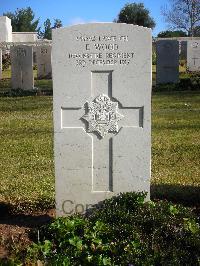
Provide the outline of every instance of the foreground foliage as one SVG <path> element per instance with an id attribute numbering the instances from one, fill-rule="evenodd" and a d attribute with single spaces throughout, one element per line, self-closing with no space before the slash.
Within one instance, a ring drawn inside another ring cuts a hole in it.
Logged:
<path id="1" fill-rule="evenodd" d="M 105 201 L 101 205 L 94 208 L 84 217 L 77 216 L 66 218 L 59 218 L 49 225 L 44 227 L 40 231 L 40 241 L 32 245 L 28 250 L 29 263 L 40 260 L 47 265 L 132 265 L 136 266 L 163 265 L 199 265 L 200 259 L 200 229 L 199 222 L 193 213 L 189 210 L 183 207 L 170 204 L 166 202 L 145 202 L 145 193 L 126 193 Z"/>

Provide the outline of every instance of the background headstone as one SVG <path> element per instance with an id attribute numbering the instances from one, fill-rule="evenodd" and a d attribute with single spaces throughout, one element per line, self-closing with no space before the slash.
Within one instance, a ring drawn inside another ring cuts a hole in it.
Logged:
<path id="1" fill-rule="evenodd" d="M 152 45 L 151 29 L 132 25 L 113 23 L 97 23 L 81 25 L 58 29 L 53 31 L 52 63 L 53 71 L 54 101 L 54 138 L 56 182 L 56 207 L 58 216 L 71 214 L 75 212 L 83 212 L 88 206 L 113 196 L 121 192 L 136 191 L 150 191 L 150 179 L 151 115 L 150 105 L 151 101 Z"/>
<path id="2" fill-rule="evenodd" d="M 19 88 L 25 90 L 32 90 L 34 87 L 33 66 L 33 49 L 31 46 L 19 45 L 21 46 L 17 46 L 11 47 L 10 53 L 11 59 L 11 79 L 12 87 L 13 89 L 17 89 Z"/>
<path id="3" fill-rule="evenodd" d="M 180 59 L 185 60 L 187 60 L 187 41 L 181 41 L 180 44 L 181 48 Z"/>
<path id="4" fill-rule="evenodd" d="M 52 76 L 51 58 L 51 46 L 47 46 L 47 45 L 45 46 L 38 46 L 37 49 L 36 62 L 37 60 L 37 75 L 38 79 L 47 78 L 51 78 Z"/>
<path id="5" fill-rule="evenodd" d="M 189 71 L 200 71 L 200 40 L 195 40 L 193 41 L 188 41 L 187 59 L 187 67 Z"/>
<path id="6" fill-rule="evenodd" d="M 36 52 L 33 51 L 33 64 L 36 65 L 37 65 L 37 59 Z"/>
<path id="7" fill-rule="evenodd" d="M 37 46 L 33 46 L 33 65 L 36 66 L 37 66 Z"/>
<path id="8" fill-rule="evenodd" d="M 3 68 L 2 63 L 2 50 L 0 48 L 0 79 L 2 79 L 2 66 Z"/>
<path id="9" fill-rule="evenodd" d="M 10 19 L 6 16 L 0 16 L 0 42 L 12 42 L 12 32 L 11 19 Z"/>
<path id="10" fill-rule="evenodd" d="M 174 40 L 161 40 L 156 42 L 157 61 L 156 70 L 156 83 L 158 84 L 171 83 L 178 83 L 179 81 L 179 42 Z"/>

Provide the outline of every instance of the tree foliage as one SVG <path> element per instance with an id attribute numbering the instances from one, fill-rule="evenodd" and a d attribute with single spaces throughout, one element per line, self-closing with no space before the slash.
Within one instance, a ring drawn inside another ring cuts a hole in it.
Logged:
<path id="1" fill-rule="evenodd" d="M 46 21 L 44 23 L 44 30 L 40 33 L 40 37 L 42 37 L 44 39 L 48 39 L 48 40 L 52 39 L 52 34 L 51 30 L 52 31 L 51 27 L 51 23 L 50 19 L 46 19 Z"/>
<path id="2" fill-rule="evenodd" d="M 62 26 L 62 21 L 59 19 L 54 19 L 54 24 L 52 28 L 54 29 L 62 27 L 63 25 Z"/>
<path id="3" fill-rule="evenodd" d="M 51 40 L 52 38 L 52 29 L 54 29 L 62 27 L 62 21 L 59 19 L 54 19 L 54 23 L 52 27 L 52 24 L 49 18 L 44 22 L 44 30 L 39 33 L 40 38 L 45 39 Z"/>
<path id="4" fill-rule="evenodd" d="M 171 29 L 182 30 L 186 32 L 187 32 L 188 36 L 195 36 L 195 28 L 199 26 L 200 26 L 200 0 L 169 0 L 170 4 L 171 2 L 171 6 L 170 8 L 166 7 L 162 7 L 162 13 L 166 21 Z"/>
<path id="5" fill-rule="evenodd" d="M 126 4 L 121 10 L 118 16 L 114 21 L 118 23 L 124 23 L 137 25 L 152 28 L 152 30 L 155 26 L 156 25 L 154 19 L 150 16 L 149 12 L 150 14 L 149 10 L 144 7 L 143 3 L 132 3 L 130 4 Z"/>
<path id="6" fill-rule="evenodd" d="M 124 193 L 105 201 L 99 205 L 90 209 L 85 216 L 75 216 L 58 218 L 50 224 L 43 226 L 40 230 L 40 240 L 33 244 L 28 248 L 27 255 L 28 261 L 24 261 L 23 265 L 31 265 L 35 265 L 39 259 L 42 265 L 66 265 L 75 266 L 79 265 L 84 266 L 112 266 L 116 265 L 131 266 L 152 266 L 169 265 L 174 266 L 183 265 L 194 266 L 199 265 L 200 233 L 200 224 L 197 216 L 190 210 L 181 206 L 171 204 L 166 201 L 153 202 L 145 200 L 145 193 Z M 22 265 L 22 262 L 17 265 Z"/>
<path id="7" fill-rule="evenodd" d="M 34 32 L 39 31 L 38 25 L 39 23 L 39 19 L 35 19 L 35 15 L 33 11 L 30 7 L 26 7 L 28 8 L 17 9 L 14 13 L 10 12 L 5 13 L 2 15 L 9 17 L 11 20 L 13 32 Z"/>
<path id="8" fill-rule="evenodd" d="M 178 31 L 171 31 L 167 30 L 169 31 L 163 31 L 158 34 L 157 37 L 162 38 L 178 37 L 187 37 L 187 36 L 186 32 L 180 30 Z"/>

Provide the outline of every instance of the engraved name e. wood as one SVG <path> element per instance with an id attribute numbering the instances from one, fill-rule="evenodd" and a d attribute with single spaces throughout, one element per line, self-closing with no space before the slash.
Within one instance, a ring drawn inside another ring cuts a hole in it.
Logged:
<path id="1" fill-rule="evenodd" d="M 88 112 L 81 118 L 88 122 L 88 132 L 97 132 L 100 137 L 104 138 L 108 132 L 118 132 L 118 126 L 117 122 L 121 120 L 124 116 L 119 113 L 118 112 L 118 103 L 116 102 L 111 101 L 109 97 L 104 94 L 100 94 L 102 95 L 97 96 L 93 101 L 85 103 L 87 104 Z"/>
<path id="2" fill-rule="evenodd" d="M 129 37 L 124 35 L 114 36 L 109 36 L 105 35 L 99 36 L 93 36 L 81 35 L 76 37 L 76 42 L 78 42 L 80 47 L 82 47 L 82 52 L 78 52 L 76 51 L 68 53 L 68 60 L 74 62 L 76 67 L 97 66 L 125 66 L 129 65 L 134 58 L 135 52 L 130 50 L 128 51 L 122 51 L 121 45 L 129 42 Z"/>

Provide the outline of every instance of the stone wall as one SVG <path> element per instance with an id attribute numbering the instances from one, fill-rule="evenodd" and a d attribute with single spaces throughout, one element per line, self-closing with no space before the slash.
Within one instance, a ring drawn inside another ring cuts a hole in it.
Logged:
<path id="1" fill-rule="evenodd" d="M 15 42 L 25 42 L 23 43 L 29 42 L 33 42 L 37 41 L 38 37 L 37 39 L 37 32 L 13 32 L 12 35 L 12 41 Z"/>

